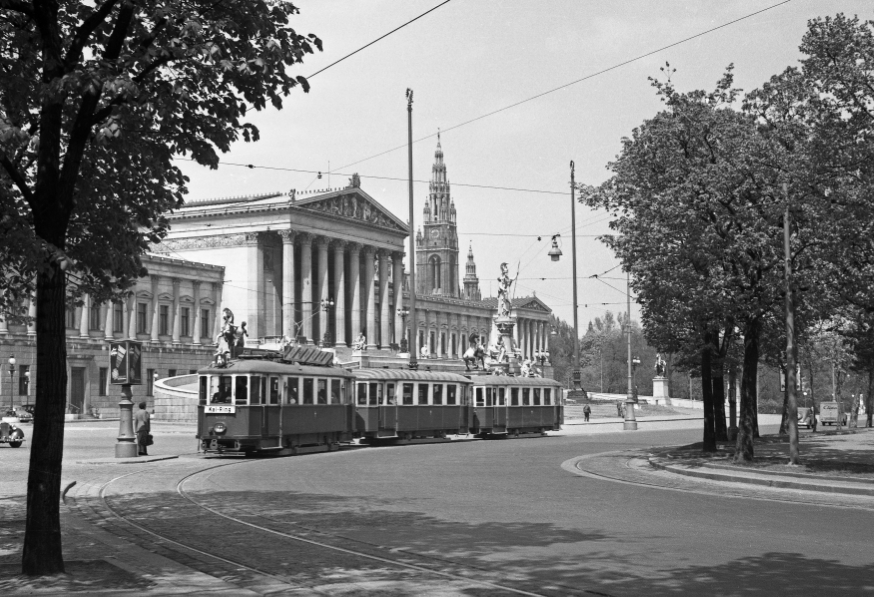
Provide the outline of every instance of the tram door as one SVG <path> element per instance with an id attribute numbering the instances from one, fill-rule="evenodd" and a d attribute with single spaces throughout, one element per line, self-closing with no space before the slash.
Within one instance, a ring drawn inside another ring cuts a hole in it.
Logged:
<path id="1" fill-rule="evenodd" d="M 396 384 L 391 382 L 385 384 L 385 392 L 382 391 L 383 385 L 379 384 L 379 403 L 378 412 L 379 410 L 378 429 L 381 431 L 394 430 L 397 426 L 397 402 L 395 394 Z"/>
<path id="2" fill-rule="evenodd" d="M 495 389 L 496 394 L 495 399 L 495 404 L 493 408 L 494 412 L 494 431 L 499 432 L 506 431 L 507 424 L 508 412 L 506 389 L 505 387 L 500 387 Z"/>

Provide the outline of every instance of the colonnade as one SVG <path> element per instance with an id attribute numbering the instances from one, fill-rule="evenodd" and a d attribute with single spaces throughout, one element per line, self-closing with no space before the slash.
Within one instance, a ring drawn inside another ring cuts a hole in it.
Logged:
<path id="1" fill-rule="evenodd" d="M 517 318 L 515 332 L 515 339 L 522 354 L 523 358 L 534 358 L 536 352 L 548 351 L 548 323 L 543 320 L 521 317 Z"/>
<path id="2" fill-rule="evenodd" d="M 470 334 L 474 333 L 483 337 L 486 344 L 488 344 L 492 325 L 491 314 L 485 311 L 480 315 L 465 313 L 459 313 L 437 308 L 423 308 L 417 305 L 418 331 L 420 338 L 418 344 L 419 350 L 423 345 L 428 346 L 429 354 L 435 357 L 460 358 L 468 346 Z M 427 297 L 421 297 L 426 305 Z M 407 334 L 409 334 L 409 322 L 407 322 Z"/>

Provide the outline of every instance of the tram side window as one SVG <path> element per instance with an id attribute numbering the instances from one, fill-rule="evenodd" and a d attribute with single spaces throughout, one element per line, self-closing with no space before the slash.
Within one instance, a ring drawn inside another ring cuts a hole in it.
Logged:
<path id="1" fill-rule="evenodd" d="M 402 395 L 403 405 L 413 405 L 413 383 L 403 383 L 403 391 Z"/>
<path id="2" fill-rule="evenodd" d="M 199 403 L 204 406 L 207 402 L 208 376 L 200 376 L 199 381 Z"/>
<path id="3" fill-rule="evenodd" d="M 547 406 L 551 405 L 551 388 L 545 388 L 544 391 L 544 405 L 548 405 Z"/>
<path id="4" fill-rule="evenodd" d="M 475 406 L 480 407 L 485 405 L 483 396 L 484 392 L 484 388 L 478 386 L 475 390 Z"/>
<path id="5" fill-rule="evenodd" d="M 428 396 L 429 384 L 421 383 L 418 386 L 418 405 L 428 405 Z"/>
<path id="6" fill-rule="evenodd" d="M 541 389 L 539 388 L 534 388 L 533 391 L 533 404 L 537 406 L 539 406 L 541 402 L 540 403 L 541 397 Z"/>
<path id="7" fill-rule="evenodd" d="M 341 399 L 341 383 L 339 379 L 332 379 L 331 381 L 330 404 L 339 404 L 344 402 Z"/>
<path id="8" fill-rule="evenodd" d="M 328 394 L 327 396 L 328 389 L 327 387 L 328 383 L 328 379 L 318 379 L 317 382 L 318 391 L 317 392 L 317 398 L 318 404 L 327 404 Z"/>
<path id="9" fill-rule="evenodd" d="M 287 377 L 288 404 L 293 405 L 300 404 L 299 389 L 299 378 L 295 377 Z"/>
<path id="10" fill-rule="evenodd" d="M 280 390 L 280 381 L 278 377 L 270 377 L 270 389 L 269 404 L 275 405 L 279 404 Z"/>
<path id="11" fill-rule="evenodd" d="M 381 403 L 382 393 L 382 384 L 378 383 L 369 383 L 369 406 L 377 406 Z"/>
<path id="12" fill-rule="evenodd" d="M 250 402 L 251 405 L 256 405 L 261 404 L 262 386 L 263 379 L 256 376 L 252 376 L 251 379 Z"/>
<path id="13" fill-rule="evenodd" d="M 235 405 L 244 405 L 247 403 L 248 393 L 248 377 L 244 376 L 236 376 L 235 399 Z"/>
<path id="14" fill-rule="evenodd" d="M 484 404 L 488 407 L 493 405 L 493 399 L 494 389 L 490 387 L 486 389 L 486 404 Z"/>
<path id="15" fill-rule="evenodd" d="M 529 406 L 530 404 L 530 388 L 522 388 L 522 405 L 525 406 Z"/>
<path id="16" fill-rule="evenodd" d="M 302 404 L 314 404 L 314 385 L 315 379 L 311 378 L 303 378 L 303 389 Z"/>
<path id="17" fill-rule="evenodd" d="M 511 390 L 511 406 L 518 406 L 519 404 L 519 388 L 513 388 L 509 389 Z"/>
<path id="18" fill-rule="evenodd" d="M 386 396 L 385 405 L 394 405 L 396 401 L 395 393 L 396 391 L 396 385 L 393 383 L 387 383 L 386 386 Z"/>
<path id="19" fill-rule="evenodd" d="M 435 405 L 443 405 L 443 384 L 433 384 L 433 398 L 432 403 Z"/>
<path id="20" fill-rule="evenodd" d="M 457 405 L 457 386 L 454 384 L 447 385 L 446 400 L 446 405 Z"/>
<path id="21" fill-rule="evenodd" d="M 506 392 L 506 388 L 501 387 L 503 388 L 498 388 L 498 404 L 503 407 L 506 403 L 506 398 L 505 396 Z"/>
<path id="22" fill-rule="evenodd" d="M 360 406 L 367 406 L 367 383 L 357 383 L 357 404 Z"/>

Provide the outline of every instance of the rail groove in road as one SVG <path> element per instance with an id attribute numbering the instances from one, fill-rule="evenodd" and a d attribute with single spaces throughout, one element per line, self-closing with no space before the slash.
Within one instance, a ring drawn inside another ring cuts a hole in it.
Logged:
<path id="1" fill-rule="evenodd" d="M 416 587 L 415 594 L 446 593 L 447 589 L 485 591 L 490 595 L 522 595 L 536 597 L 564 595 L 607 595 L 601 592 L 555 584 L 533 586 L 532 581 L 520 579 L 507 583 L 508 571 L 478 568 L 467 562 L 460 563 L 401 549 L 397 550 L 350 539 L 317 529 L 299 527 L 302 533 L 289 533 L 241 519 L 253 517 L 252 513 L 231 511 L 232 515 L 199 502 L 185 490 L 185 484 L 197 476 L 223 467 L 248 464 L 254 461 L 223 463 L 204 468 L 202 460 L 177 466 L 153 467 L 118 476 L 91 490 L 97 501 L 73 497 L 74 506 L 88 518 L 104 526 L 113 526 L 112 532 L 183 564 L 257 593 L 266 594 L 283 591 L 291 594 L 334 595 L 382 594 L 395 584 Z M 326 574 L 337 582 L 328 582 L 323 572 L 357 570 L 357 575 L 342 580 L 342 574 Z M 150 488 L 151 494 L 127 490 L 123 485 L 133 482 Z M 218 522 L 204 520 L 204 512 Z M 310 538 L 306 534 L 318 535 L 318 540 Z M 129 527 L 125 533 L 121 526 Z"/>

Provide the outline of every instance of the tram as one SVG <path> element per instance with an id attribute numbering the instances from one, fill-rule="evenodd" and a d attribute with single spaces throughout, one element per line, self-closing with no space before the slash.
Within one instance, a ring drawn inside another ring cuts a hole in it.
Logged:
<path id="1" fill-rule="evenodd" d="M 497 436 L 517 436 L 530 433 L 542 433 L 552 430 L 560 430 L 563 423 L 563 412 L 561 384 L 555 380 L 544 378 L 497 376 L 477 376 L 472 379 L 474 396 L 472 405 L 473 417 L 470 432 L 482 437 Z"/>
<path id="2" fill-rule="evenodd" d="M 356 432 L 358 436 L 369 442 L 390 438 L 408 441 L 423 438 L 444 438 L 451 434 L 465 434 L 469 432 L 471 412 L 469 402 L 471 382 L 468 378 L 457 374 L 445 372 L 424 372 L 396 369 L 361 369 L 353 371 L 355 379 Z"/>
<path id="3" fill-rule="evenodd" d="M 211 366 L 198 371 L 199 396 L 197 437 L 204 452 L 237 453 L 247 454 L 272 453 L 279 455 L 335 450 L 341 442 L 352 441 L 355 428 L 355 417 L 352 393 L 355 379 L 350 372 L 330 366 L 331 355 L 312 347 L 296 347 L 278 359 L 258 358 L 244 358 L 230 361 L 224 366 Z"/>

